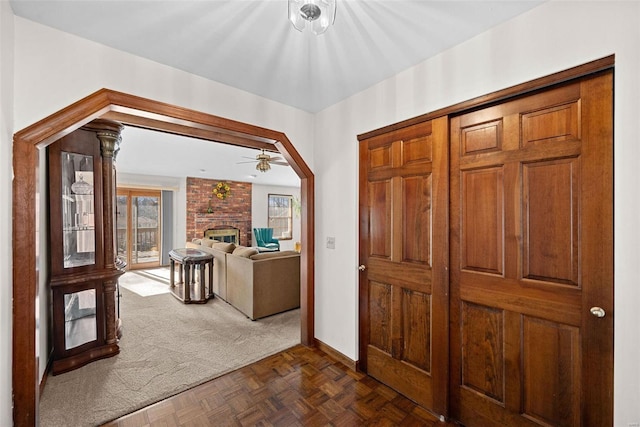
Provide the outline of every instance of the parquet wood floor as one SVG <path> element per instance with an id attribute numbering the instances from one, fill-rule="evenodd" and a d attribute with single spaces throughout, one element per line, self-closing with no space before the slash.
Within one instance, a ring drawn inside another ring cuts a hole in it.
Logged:
<path id="1" fill-rule="evenodd" d="M 371 377 L 352 370 L 331 358 L 320 350 L 300 345 L 228 374 L 106 424 L 102 427 L 185 426 L 358 426 L 446 426 L 427 411 Z"/>

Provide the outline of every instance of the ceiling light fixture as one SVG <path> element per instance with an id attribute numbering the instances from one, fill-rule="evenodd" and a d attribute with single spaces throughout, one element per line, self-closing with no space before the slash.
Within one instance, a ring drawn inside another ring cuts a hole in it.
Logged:
<path id="1" fill-rule="evenodd" d="M 289 19 L 295 28 L 299 31 L 303 31 L 307 22 L 309 22 L 313 33 L 319 35 L 325 32 L 329 26 L 333 24 L 335 20 L 336 10 L 336 0 L 288 0 L 288 11 Z"/>
<path id="2" fill-rule="evenodd" d="M 268 160 L 261 160 L 257 162 L 256 169 L 261 172 L 267 172 L 271 168 Z"/>

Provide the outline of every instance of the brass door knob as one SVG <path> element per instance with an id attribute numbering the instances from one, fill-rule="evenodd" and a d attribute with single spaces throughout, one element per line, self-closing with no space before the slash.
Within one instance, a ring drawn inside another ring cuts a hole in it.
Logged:
<path id="1" fill-rule="evenodd" d="M 605 317 L 606 313 L 604 309 L 600 307 L 591 307 L 590 311 L 592 315 L 593 315 L 596 317 L 601 318 Z"/>
<path id="2" fill-rule="evenodd" d="M 359 271 L 364 271 L 366 270 L 366 266 L 364 265 L 360 265 L 358 268 Z"/>

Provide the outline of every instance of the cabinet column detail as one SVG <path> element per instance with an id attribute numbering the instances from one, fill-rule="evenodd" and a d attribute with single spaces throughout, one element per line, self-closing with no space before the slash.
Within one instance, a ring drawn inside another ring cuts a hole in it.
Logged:
<path id="1" fill-rule="evenodd" d="M 104 282 L 103 287 L 104 304 L 105 314 L 106 331 L 105 340 L 107 344 L 114 344 L 118 342 L 118 338 L 119 320 L 116 315 L 116 298 L 117 278 L 113 280 L 108 280 Z"/>

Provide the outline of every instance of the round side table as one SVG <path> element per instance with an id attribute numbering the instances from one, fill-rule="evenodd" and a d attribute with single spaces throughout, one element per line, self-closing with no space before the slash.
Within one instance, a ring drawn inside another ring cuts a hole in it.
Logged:
<path id="1" fill-rule="evenodd" d="M 180 248 L 169 251 L 170 263 L 170 290 L 173 296 L 186 304 L 193 303 L 206 303 L 213 294 L 211 291 L 211 285 L 213 278 L 213 255 L 206 252 L 191 248 Z M 175 281 L 175 275 L 176 263 L 178 267 L 179 279 L 177 283 Z M 199 269 L 199 281 L 195 282 L 196 269 Z M 205 274 L 208 275 L 209 288 L 207 290 L 205 279 Z"/>

